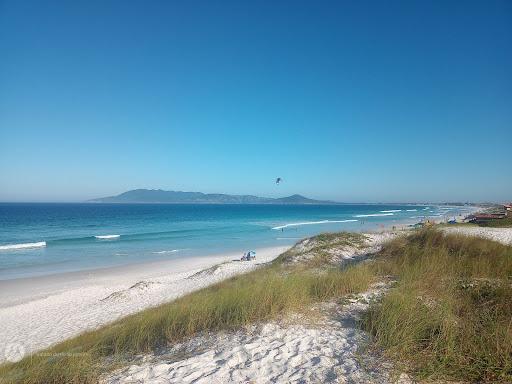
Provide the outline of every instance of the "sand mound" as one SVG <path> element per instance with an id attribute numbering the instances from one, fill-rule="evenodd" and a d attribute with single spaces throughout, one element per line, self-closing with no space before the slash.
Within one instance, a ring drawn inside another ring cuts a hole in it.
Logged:
<path id="1" fill-rule="evenodd" d="M 386 286 L 380 285 L 363 294 L 354 296 L 342 307 L 333 303 L 322 304 L 322 317 L 310 319 L 295 316 L 279 322 L 272 322 L 250 327 L 235 333 L 221 333 L 197 337 L 169 349 L 156 356 L 144 356 L 129 366 L 102 379 L 103 384 L 150 383 L 269 383 L 273 382 L 292 383 L 384 383 L 389 381 L 386 365 L 376 364 L 377 357 L 366 354 L 364 360 L 357 351 L 367 340 L 367 335 L 356 326 L 359 316 L 375 298 L 382 294 Z M 318 313 L 320 308 L 313 308 L 311 313 Z"/>

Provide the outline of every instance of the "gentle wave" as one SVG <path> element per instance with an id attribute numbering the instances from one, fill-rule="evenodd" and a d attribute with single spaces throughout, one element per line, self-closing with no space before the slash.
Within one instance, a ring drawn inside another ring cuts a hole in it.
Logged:
<path id="1" fill-rule="evenodd" d="M 97 239 L 105 240 L 106 239 L 115 239 L 120 237 L 120 235 L 96 235 L 98 236 L 93 236 Z"/>
<path id="2" fill-rule="evenodd" d="M 400 212 L 403 210 L 398 209 L 396 210 L 385 210 L 379 211 L 382 213 L 391 213 Z"/>
<path id="3" fill-rule="evenodd" d="M 147 232 L 138 233 L 132 234 L 126 234 L 118 235 L 120 234 L 110 235 L 94 235 L 81 237 L 69 238 L 63 238 L 51 240 L 47 241 L 49 246 L 72 243 L 82 243 L 93 242 L 99 240 L 113 240 L 118 239 L 124 241 L 136 241 L 158 239 L 170 237 L 183 236 L 190 232 L 197 232 L 200 230 L 177 230 L 175 231 Z"/>
<path id="4" fill-rule="evenodd" d="M 160 254 L 175 253 L 180 251 L 180 249 L 174 249 L 172 250 L 167 250 L 159 251 L 151 252 L 154 254 Z"/>
<path id="5" fill-rule="evenodd" d="M 43 242 L 28 243 L 16 244 L 6 245 L 2 245 L 0 246 L 0 250 L 11 250 L 22 249 L 39 248 L 44 247 L 46 246 L 46 242 L 42 241 Z"/>
<path id="6" fill-rule="evenodd" d="M 278 230 L 290 227 L 308 225 L 326 224 L 331 223 L 342 223 L 351 222 L 355 222 L 358 220 L 323 220 L 321 221 L 308 222 L 292 223 L 286 224 L 281 226 L 277 226 L 272 228 L 274 230 Z"/>
<path id="7" fill-rule="evenodd" d="M 376 213 L 374 214 L 367 214 L 355 215 L 354 217 L 362 218 L 365 217 L 375 217 L 388 216 L 392 216 L 395 214 L 393 213 Z"/>
<path id="8" fill-rule="evenodd" d="M 405 211 L 410 212 L 415 212 L 418 210 L 416 209 L 408 209 Z"/>
<path id="9" fill-rule="evenodd" d="M 15 244 L 11 245 L 0 245 L 0 250 L 5 250 L 23 248 L 41 247 L 46 246 L 50 247 L 73 244 L 83 244 L 92 243 L 100 241 L 112 241 L 116 240 L 123 241 L 140 241 L 158 239 L 178 236 L 182 237 L 190 233 L 198 232 L 201 230 L 178 230 L 176 231 L 170 231 L 154 232 L 130 234 L 116 234 L 94 235 L 79 237 L 63 238 L 51 239 L 44 241 L 45 245 L 42 245 L 43 242 L 39 243 L 33 243 L 34 245 Z"/>

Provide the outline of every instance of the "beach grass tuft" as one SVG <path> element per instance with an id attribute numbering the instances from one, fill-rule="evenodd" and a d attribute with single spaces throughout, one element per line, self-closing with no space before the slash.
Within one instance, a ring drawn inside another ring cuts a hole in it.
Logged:
<path id="1" fill-rule="evenodd" d="M 439 380 L 463 380 L 473 382 L 512 382 L 512 248 L 486 239 L 456 235 L 447 235 L 435 230 L 424 230 L 405 238 L 399 238 L 385 246 L 374 265 L 378 274 L 395 276 L 398 284 L 377 304 L 371 306 L 364 319 L 364 327 L 373 334 L 375 343 L 397 362 L 399 368 L 412 372 L 418 379 Z"/>

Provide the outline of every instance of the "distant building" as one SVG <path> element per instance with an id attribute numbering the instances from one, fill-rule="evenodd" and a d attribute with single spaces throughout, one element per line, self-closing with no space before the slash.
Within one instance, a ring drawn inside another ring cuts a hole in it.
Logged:
<path id="1" fill-rule="evenodd" d="M 505 204 L 503 206 L 508 217 L 511 218 L 512 218 L 512 201 L 511 203 Z"/>

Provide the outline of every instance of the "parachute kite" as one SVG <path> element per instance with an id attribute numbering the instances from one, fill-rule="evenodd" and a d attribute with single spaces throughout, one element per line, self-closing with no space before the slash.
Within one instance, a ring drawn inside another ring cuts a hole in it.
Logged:
<path id="1" fill-rule="evenodd" d="M 279 176 L 276 180 L 276 184 L 280 184 L 280 183 L 282 180 Z"/>

